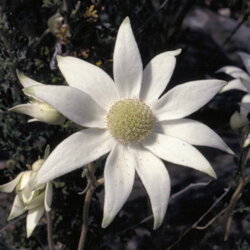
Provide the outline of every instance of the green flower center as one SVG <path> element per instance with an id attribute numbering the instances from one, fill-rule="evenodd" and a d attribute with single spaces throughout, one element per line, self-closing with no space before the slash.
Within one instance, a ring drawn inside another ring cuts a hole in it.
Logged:
<path id="1" fill-rule="evenodd" d="M 117 102 L 111 107 L 107 115 L 107 121 L 108 127 L 112 136 L 121 142 L 127 144 L 127 143 L 136 142 L 141 140 L 147 136 L 152 130 L 154 125 L 154 119 L 153 114 L 149 107 L 144 103 L 137 99 L 125 99 Z"/>

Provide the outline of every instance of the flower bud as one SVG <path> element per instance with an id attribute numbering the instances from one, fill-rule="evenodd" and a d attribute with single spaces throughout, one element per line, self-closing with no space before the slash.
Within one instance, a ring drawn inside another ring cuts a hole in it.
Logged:
<path id="1" fill-rule="evenodd" d="M 38 171 L 44 162 L 44 160 L 42 159 L 40 159 L 38 160 L 32 164 L 32 170 L 34 171 Z"/>
<path id="2" fill-rule="evenodd" d="M 235 111 L 231 117 L 230 120 L 230 125 L 232 129 L 236 130 L 241 128 L 245 126 L 249 123 L 248 119 L 237 111 Z"/>
<path id="3" fill-rule="evenodd" d="M 35 96 L 29 96 L 31 101 L 29 102 L 31 103 L 17 105 L 9 109 L 9 111 L 11 111 L 24 114 L 33 117 L 33 119 L 30 119 L 29 122 L 39 121 L 54 125 L 60 125 L 64 123 L 65 119 L 65 117 L 50 105 L 37 99 Z M 17 71 L 17 75 L 24 89 L 28 87 L 39 85 L 44 85 L 41 83 L 37 82 L 21 73 L 21 72 Z"/>
<path id="4" fill-rule="evenodd" d="M 11 111 L 28 115 L 34 118 L 28 121 L 30 122 L 39 121 L 54 125 L 60 125 L 64 123 L 65 119 L 65 117 L 51 106 L 45 103 L 39 102 L 33 102 L 31 103 L 18 105 L 14 107 L 9 109 L 9 111 Z"/>
<path id="5" fill-rule="evenodd" d="M 19 174 L 15 179 L 3 185 L 0 185 L 0 191 L 5 192 L 12 192 L 15 188 L 16 194 L 8 220 L 11 220 L 24 213 L 27 212 L 27 224 L 26 222 L 27 237 L 31 237 L 30 236 L 38 223 L 40 219 L 43 215 L 45 210 L 50 212 L 50 208 L 52 200 L 52 195 L 53 189 L 51 183 L 43 184 L 34 189 L 31 186 L 33 179 L 37 174 L 37 172 L 42 165 L 44 161 L 43 159 L 39 159 L 32 164 L 32 170 L 24 171 Z"/>

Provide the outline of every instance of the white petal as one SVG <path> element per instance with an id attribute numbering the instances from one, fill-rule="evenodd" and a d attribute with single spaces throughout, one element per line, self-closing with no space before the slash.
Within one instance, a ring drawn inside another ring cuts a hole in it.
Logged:
<path id="1" fill-rule="evenodd" d="M 144 100 L 145 102 L 149 102 L 156 101 L 165 89 L 173 73 L 175 66 L 176 62 L 176 58 L 174 56 L 170 56 L 168 52 L 167 52 L 160 54 L 153 58 L 147 65 L 143 73 L 143 77 L 141 89 L 140 94 L 140 99 Z"/>
<path id="2" fill-rule="evenodd" d="M 38 85 L 43 85 L 43 84 L 32 79 L 26 76 L 21 72 L 18 70 L 16 71 L 17 75 L 17 76 L 20 82 L 24 88 L 33 86 Z"/>
<path id="3" fill-rule="evenodd" d="M 192 168 L 198 170 L 211 176 L 212 177 L 216 178 L 216 174 L 210 164 L 198 150 L 188 143 L 184 141 L 177 138 L 166 135 L 153 133 L 145 139 L 142 145 L 152 152 L 157 156 L 167 161 L 177 164 Z"/>
<path id="4" fill-rule="evenodd" d="M 250 134 L 248 134 L 248 135 L 244 142 L 243 146 L 244 148 L 250 145 Z"/>
<path id="5" fill-rule="evenodd" d="M 46 104 L 40 103 L 38 103 L 34 102 L 36 103 L 21 104 L 13 107 L 8 110 L 10 111 L 25 114 L 35 118 L 36 119 L 32 119 L 32 121 L 39 121 L 47 123 L 56 125 L 63 124 L 65 120 L 65 117 L 64 117 L 56 110 L 50 106 Z"/>
<path id="6" fill-rule="evenodd" d="M 181 55 L 182 49 L 177 49 L 175 50 L 164 52 L 171 56 L 178 56 L 180 53 Z"/>
<path id="7" fill-rule="evenodd" d="M 44 213 L 44 208 L 42 205 L 41 207 L 35 208 L 28 211 L 28 214 L 26 219 L 26 223 L 27 237 L 28 238 L 30 237 L 39 221 L 43 215 Z"/>
<path id="8" fill-rule="evenodd" d="M 236 79 L 229 81 L 227 85 L 221 89 L 220 93 L 226 92 L 227 91 L 236 89 L 239 90 L 246 92 L 248 91 L 246 87 L 244 85 L 240 79 Z"/>
<path id="9" fill-rule="evenodd" d="M 30 119 L 26 122 L 30 123 L 35 122 L 39 122 L 39 120 L 34 118 Z M 9 109 L 9 111 L 13 111 L 11 110 Z"/>
<path id="10" fill-rule="evenodd" d="M 222 92 L 233 89 L 238 89 L 243 91 L 250 92 L 250 75 L 249 75 L 244 71 L 240 68 L 233 66 L 226 66 L 216 71 L 219 72 L 223 72 L 237 79 L 230 81 L 228 85 L 224 87 L 221 91 Z"/>
<path id="11" fill-rule="evenodd" d="M 234 78 L 238 78 L 248 80 L 250 79 L 249 75 L 244 71 L 240 68 L 233 66 L 226 66 L 222 68 L 217 71 L 217 73 L 218 73 L 222 72 L 227 74 L 233 77 Z"/>
<path id="12" fill-rule="evenodd" d="M 45 196 L 45 192 L 43 192 L 38 195 L 34 197 L 26 204 L 25 208 L 30 210 L 31 209 L 36 208 L 42 206 L 43 206 Z"/>
<path id="13" fill-rule="evenodd" d="M 132 154 L 128 151 L 127 146 L 118 143 L 113 149 L 109 155 L 107 159 L 104 171 L 105 189 L 104 214 L 102 224 L 103 228 L 107 227 L 112 221 L 124 204 L 128 198 L 131 192 L 133 185 L 134 181 L 135 169 L 135 160 Z"/>
<path id="14" fill-rule="evenodd" d="M 241 58 L 243 62 L 245 67 L 249 74 L 250 74 L 250 55 L 244 52 L 238 52 L 238 54 Z"/>
<path id="15" fill-rule="evenodd" d="M 217 80 L 201 80 L 199 81 L 194 81 L 179 85 L 175 87 L 168 92 L 155 103 L 152 107 L 152 109 L 159 121 L 166 120 L 170 120 L 175 119 L 182 118 L 196 111 L 210 101 L 220 90 L 226 83 L 225 81 Z"/>
<path id="16" fill-rule="evenodd" d="M 34 185 L 37 186 L 40 184 L 45 183 L 74 170 L 83 166 L 95 160 L 101 156 L 109 152 L 112 148 L 115 143 L 115 141 L 110 135 L 108 131 L 101 129 L 96 129 L 85 129 L 81 131 L 75 133 L 67 138 L 58 145 L 52 152 L 42 166 L 38 172 Z"/>
<path id="17" fill-rule="evenodd" d="M 134 152 L 136 157 L 137 162 L 136 166 L 136 170 L 149 196 L 152 208 L 154 219 L 154 229 L 158 229 L 163 222 L 167 207 L 170 194 L 170 178 L 165 166 L 161 160 L 149 151 L 145 149 L 140 146 L 140 147 L 135 148 Z"/>
<path id="18" fill-rule="evenodd" d="M 45 204 L 45 209 L 48 213 L 51 209 L 52 200 L 53 194 L 53 184 L 50 182 L 49 181 L 46 185 L 45 195 L 44 206 Z"/>
<path id="19" fill-rule="evenodd" d="M 250 78 L 247 80 L 242 79 L 241 82 L 242 80 L 242 84 L 246 89 L 249 94 L 250 93 Z"/>
<path id="20" fill-rule="evenodd" d="M 57 59 L 59 67 L 68 84 L 71 86 L 79 89 L 91 96 L 97 103 L 100 103 L 101 107 L 106 108 L 108 107 L 118 99 L 118 92 L 117 88 L 112 79 L 109 75 L 100 68 L 94 65 L 77 58 L 71 57 L 64 57 L 58 56 Z"/>
<path id="21" fill-rule="evenodd" d="M 36 196 L 37 192 L 31 190 L 30 186 L 25 187 L 21 192 L 20 190 L 19 194 L 21 197 L 23 202 L 26 204 L 30 203 L 34 198 Z"/>
<path id="22" fill-rule="evenodd" d="M 47 157 L 44 159 L 42 159 L 40 158 L 34 162 L 33 161 L 32 168 L 33 175 L 37 174 L 36 173 L 41 167 Z M 45 150 L 46 151 L 49 146 L 48 144 Z"/>
<path id="23" fill-rule="evenodd" d="M 34 96 L 52 106 L 66 117 L 76 123 L 82 126 L 93 127 L 106 127 L 105 120 L 105 116 L 106 112 L 88 95 L 81 91 L 73 87 L 67 86 L 52 86 L 47 85 L 43 86 L 37 86 L 24 89 L 24 93 L 30 96 Z"/>
<path id="24" fill-rule="evenodd" d="M 248 94 L 244 96 L 241 101 L 240 106 L 240 114 L 245 117 L 247 117 L 250 111 L 250 95 Z"/>
<path id="25" fill-rule="evenodd" d="M 8 220 L 11 220 L 17 217 L 25 212 L 26 210 L 22 201 L 21 197 L 18 195 L 16 195 L 14 200 L 10 214 L 8 218 Z"/>
<path id="26" fill-rule="evenodd" d="M 4 192 L 9 193 L 13 191 L 19 182 L 23 174 L 23 172 L 19 174 L 18 174 L 16 178 L 9 182 L 5 184 L 1 185 L 0 186 L 0 192 Z"/>
<path id="27" fill-rule="evenodd" d="M 240 106 L 240 114 L 242 119 L 242 123 L 244 126 L 248 124 L 249 124 L 248 116 L 250 112 L 250 103 L 241 103 Z"/>
<path id="28" fill-rule="evenodd" d="M 242 99 L 241 102 L 242 103 L 250 103 L 250 94 L 245 95 Z"/>
<path id="29" fill-rule="evenodd" d="M 211 129 L 205 125 L 199 122 L 189 119 L 178 119 L 180 120 L 164 121 L 159 123 L 156 127 L 158 133 L 162 133 L 171 136 L 176 137 L 187 142 L 188 143 L 193 145 L 206 146 L 216 148 L 229 153 L 234 154 L 232 151 L 216 133 Z"/>
<path id="30" fill-rule="evenodd" d="M 141 85 L 142 77 L 142 69 L 143 71 L 141 59 L 138 47 L 133 34 L 129 18 L 125 18 L 120 27 L 117 36 L 114 52 L 113 64 L 114 78 L 116 84 L 118 88 L 120 97 L 125 98 L 131 97 L 132 98 L 139 98 L 139 94 Z"/>
<path id="31" fill-rule="evenodd" d="M 18 186 L 17 187 L 17 191 L 21 191 L 26 188 L 28 187 L 29 183 L 32 173 L 32 171 L 23 171 L 22 174 L 22 179 L 21 177 L 20 182 Z"/>

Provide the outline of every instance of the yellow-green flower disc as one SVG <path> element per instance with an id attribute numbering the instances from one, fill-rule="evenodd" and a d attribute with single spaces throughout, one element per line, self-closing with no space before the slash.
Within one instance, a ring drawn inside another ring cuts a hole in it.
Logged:
<path id="1" fill-rule="evenodd" d="M 152 130 L 154 125 L 154 119 L 153 114 L 150 108 L 146 104 L 141 101 L 137 99 L 125 99 L 117 102 L 111 107 L 107 115 L 107 122 L 109 130 L 113 137 L 125 144 L 139 141 L 146 137 Z"/>

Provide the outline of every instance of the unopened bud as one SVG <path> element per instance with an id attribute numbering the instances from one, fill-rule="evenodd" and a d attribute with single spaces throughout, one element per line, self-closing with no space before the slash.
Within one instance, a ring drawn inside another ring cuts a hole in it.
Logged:
<path id="1" fill-rule="evenodd" d="M 36 161 L 32 164 L 32 170 L 34 171 L 38 171 L 44 162 L 44 160 L 42 159 L 40 159 Z"/>
<path id="2" fill-rule="evenodd" d="M 248 124 L 249 122 L 247 118 L 247 117 L 244 116 L 237 111 L 235 111 L 231 117 L 230 120 L 230 125 L 232 129 L 236 130 L 242 128 Z"/>

